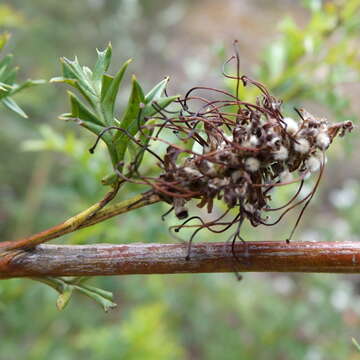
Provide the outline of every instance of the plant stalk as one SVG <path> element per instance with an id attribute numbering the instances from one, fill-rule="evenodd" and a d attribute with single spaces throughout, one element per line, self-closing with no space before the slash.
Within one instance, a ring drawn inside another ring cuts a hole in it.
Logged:
<path id="1" fill-rule="evenodd" d="M 18 250 L 8 253 L 7 259 L 0 264 L 0 278 L 60 276 L 91 276 L 114 275 L 149 274 L 202 273 L 229 272 L 289 272 L 342 273 L 360 273 L 360 243 L 354 242 L 294 242 L 288 243 L 275 241 L 237 243 L 234 248 L 236 259 L 233 254 L 230 243 L 197 243 L 192 246 L 190 260 L 186 261 L 187 249 L 187 244 L 125 244 L 119 245 L 105 244 L 76 246 L 43 244 L 29 250 Z"/>

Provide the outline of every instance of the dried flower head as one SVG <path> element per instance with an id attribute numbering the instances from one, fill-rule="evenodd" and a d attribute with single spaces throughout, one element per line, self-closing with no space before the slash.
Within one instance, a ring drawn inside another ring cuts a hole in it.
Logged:
<path id="1" fill-rule="evenodd" d="M 325 162 L 325 152 L 337 135 L 343 136 L 354 128 L 351 122 L 331 124 L 325 119 L 316 117 L 303 109 L 296 109 L 299 116 L 299 120 L 284 116 L 281 110 L 282 101 L 272 96 L 264 85 L 246 76 L 239 76 L 239 58 L 237 54 L 228 61 L 233 59 L 237 61 L 237 76 L 223 75 L 236 81 L 236 95 L 223 90 L 199 86 L 190 89 L 184 98 L 178 99 L 180 111 L 172 112 L 158 109 L 158 122 L 143 126 L 147 131 L 152 130 L 151 139 L 168 144 L 166 154 L 162 157 L 157 156 L 162 173 L 156 178 L 139 176 L 140 182 L 147 184 L 168 203 L 172 204 L 172 208 L 179 219 L 187 218 L 183 224 L 174 228 L 177 232 L 183 227 L 194 227 L 195 230 L 190 240 L 189 245 L 197 232 L 205 228 L 215 233 L 222 232 L 237 224 L 237 229 L 233 236 L 233 245 L 237 239 L 243 240 L 240 235 L 240 226 L 246 218 L 253 226 L 277 224 L 292 208 L 302 205 L 302 209 L 290 236 L 291 237 L 318 186 L 324 170 Z M 222 200 L 228 209 L 217 219 L 206 222 L 198 216 L 188 217 L 187 202 L 194 199 L 198 200 L 197 206 L 201 208 L 205 207 L 210 214 L 213 209 L 214 199 Z M 298 189 L 287 203 L 277 209 L 270 206 L 270 192 L 278 186 L 285 186 L 293 183 L 299 183 Z M 254 103 L 243 101 L 239 98 L 239 89 L 241 85 L 245 86 L 255 86 L 260 90 L 261 94 Z M 304 197 L 298 199 L 305 178 L 317 172 L 314 188 Z M 180 145 L 171 143 L 160 137 L 164 129 L 170 130 L 177 135 Z M 270 222 L 266 214 L 275 211 L 281 212 L 277 220 Z M 231 209 L 237 209 L 232 220 L 225 220 Z M 190 221 L 195 219 L 201 222 L 194 225 L 189 225 Z M 196 95 L 196 91 L 201 91 L 202 95 Z M 118 173 L 121 177 L 125 178 L 124 174 Z"/>

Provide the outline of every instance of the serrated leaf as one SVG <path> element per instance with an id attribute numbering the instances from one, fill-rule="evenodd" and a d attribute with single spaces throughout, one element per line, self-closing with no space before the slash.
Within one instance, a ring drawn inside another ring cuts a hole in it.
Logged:
<path id="1" fill-rule="evenodd" d="M 152 88 L 146 95 L 145 98 L 145 102 L 146 104 L 152 101 L 157 100 L 161 97 L 166 87 L 169 80 L 169 77 L 167 77 Z"/>
<path id="2" fill-rule="evenodd" d="M 69 60 L 63 57 L 60 59 L 62 66 L 63 77 L 67 79 L 77 79 L 77 75 L 75 71 L 73 69 L 68 62 Z"/>
<path id="3" fill-rule="evenodd" d="M 1 99 L 2 103 L 8 108 L 19 115 L 25 118 L 29 118 L 28 117 L 25 112 L 21 109 L 13 99 L 9 97 L 4 97 L 6 98 Z"/>
<path id="4" fill-rule="evenodd" d="M 113 125 L 114 109 L 115 103 L 119 88 L 125 72 L 128 66 L 132 60 L 130 59 L 124 63 L 112 81 L 109 87 L 104 95 L 102 102 L 102 107 L 107 125 Z"/>
<path id="5" fill-rule="evenodd" d="M 93 75 L 93 80 L 96 82 L 100 82 L 102 79 L 103 74 L 108 70 L 111 61 L 112 53 L 112 47 L 110 42 L 107 47 L 104 51 L 96 50 L 98 55 L 98 59 L 95 65 Z"/>
<path id="6" fill-rule="evenodd" d="M 102 126 L 104 125 L 96 116 L 96 115 L 89 110 L 81 101 L 75 94 L 70 91 L 68 91 L 71 107 L 71 117 L 76 118 Z"/>
<path id="7" fill-rule="evenodd" d="M 66 78 L 74 79 L 78 80 L 75 85 L 90 102 L 94 102 L 94 98 L 96 97 L 96 93 L 88 77 L 84 72 L 84 69 L 80 65 L 76 56 L 73 61 L 63 57 L 61 59 L 63 66 L 63 76 Z"/>

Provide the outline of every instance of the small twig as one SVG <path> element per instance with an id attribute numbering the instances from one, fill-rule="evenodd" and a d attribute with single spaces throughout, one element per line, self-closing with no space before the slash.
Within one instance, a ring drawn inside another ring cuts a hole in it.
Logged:
<path id="1" fill-rule="evenodd" d="M 34 235 L 16 241 L 0 243 L 0 250 L 7 251 L 18 249 L 30 249 L 40 244 L 59 237 L 74 231 L 103 221 L 114 216 L 125 213 L 138 208 L 155 203 L 160 201 L 160 197 L 149 192 L 137 195 L 132 198 L 107 207 L 108 208 L 103 209 L 103 205 L 108 202 L 101 201 L 95 204 L 84 211 L 74 216 L 62 223 Z"/>
<path id="2" fill-rule="evenodd" d="M 3 261 L 0 267 L 0 278 L 60 276 L 89 276 L 112 275 L 147 274 L 199 273 L 234 272 L 234 261 L 236 261 L 236 269 L 241 272 L 311 272 L 334 273 L 360 273 L 360 242 L 293 242 L 289 244 L 282 242 L 256 242 L 238 243 L 234 245 L 234 251 L 238 260 L 235 260 L 230 243 L 193 243 L 190 261 L 185 260 L 187 252 L 187 244 L 126 244 L 118 245 L 106 244 L 73 246 L 44 244 L 30 250 L 19 250 L 8 254 L 7 261 Z"/>

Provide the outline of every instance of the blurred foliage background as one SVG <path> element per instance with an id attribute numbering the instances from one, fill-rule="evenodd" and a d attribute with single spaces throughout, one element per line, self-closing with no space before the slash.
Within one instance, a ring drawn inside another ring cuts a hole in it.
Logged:
<path id="1" fill-rule="evenodd" d="M 13 36 L 5 51 L 15 53 L 15 61 L 20 67 L 20 79 L 47 79 L 60 74 L 59 56 L 73 58 L 75 54 L 85 63 L 95 63 L 95 47 L 104 48 L 110 40 L 113 45 L 113 71 L 131 56 L 135 59 L 130 69 L 148 89 L 167 75 L 171 76 L 169 93 L 181 93 L 198 84 L 232 88 L 221 75 L 221 63 L 231 52 L 232 40 L 239 39 L 242 72 L 261 80 L 286 102 L 286 114 L 294 117 L 293 106 L 303 106 L 312 113 L 327 117 L 334 122 L 350 119 L 357 121 L 360 113 L 359 95 L 360 62 L 359 58 L 360 4 L 359 0 L 339 1 L 230 1 L 219 2 L 214 0 L 188 1 L 84 0 L 62 4 L 54 0 L 9 0 L 0 2 L 0 31 L 10 31 Z M 360 339 L 360 281 L 358 276 L 281 274 L 246 274 L 242 282 L 237 282 L 232 274 L 207 275 L 135 276 L 92 279 L 91 283 L 115 292 L 118 307 L 107 314 L 87 298 L 78 295 L 62 313 L 55 309 L 56 293 L 43 285 L 20 279 L 0 282 L 0 359 L 216 359 L 358 359 L 359 353 L 351 338 Z M 110 170 L 104 148 L 91 157 L 87 150 L 95 138 L 82 131 L 81 138 L 75 125 L 57 120 L 58 115 L 69 110 L 63 85 L 45 84 L 19 93 L 15 98 L 30 118 L 24 119 L 2 107 L 0 142 L 0 222 L 1 240 L 10 240 L 51 226 L 84 209 L 104 195 L 99 179 Z M 353 135 L 337 141 L 332 148 L 321 189 L 308 209 L 296 239 L 311 241 L 359 240 L 360 189 L 357 153 L 359 138 L 356 130 Z M 162 223 L 159 216 L 168 207 L 157 204 L 67 236 L 59 241 L 72 244 L 99 242 L 174 242 L 166 228 L 175 222 L 173 217 Z M 289 216 L 276 228 L 244 229 L 244 237 L 249 240 L 284 240 L 296 218 Z M 140 190 L 130 185 L 119 197 L 126 198 Z M 223 240 L 204 233 L 201 241 Z M 289 195 L 285 189 L 278 193 L 279 201 Z M 250 92 L 241 95 L 250 99 L 256 95 Z M 152 168 L 150 160 L 144 167 Z"/>

